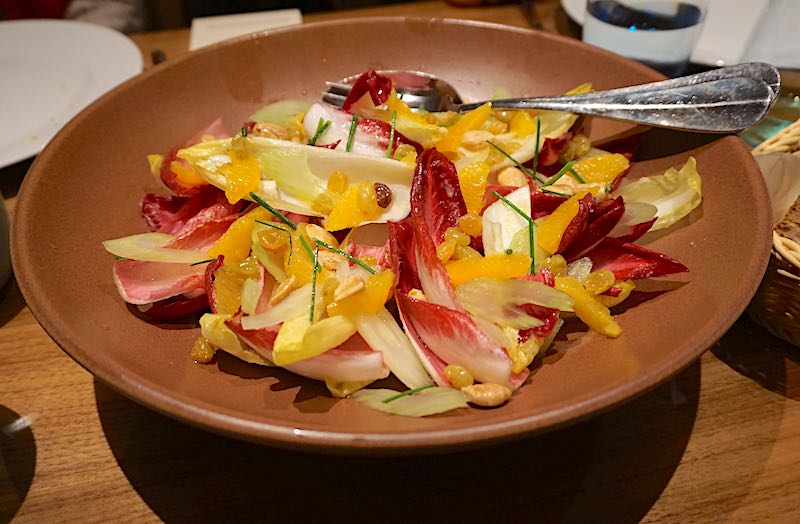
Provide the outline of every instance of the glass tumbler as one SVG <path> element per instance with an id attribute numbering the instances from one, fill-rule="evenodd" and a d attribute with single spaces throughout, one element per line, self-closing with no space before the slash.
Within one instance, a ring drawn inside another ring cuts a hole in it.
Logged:
<path id="1" fill-rule="evenodd" d="M 667 0 L 587 0 L 583 31 L 583 41 L 639 61 L 671 77 L 679 76 L 685 72 L 692 52 L 698 39 L 707 8 L 706 2 L 702 0 L 675 1 Z"/>

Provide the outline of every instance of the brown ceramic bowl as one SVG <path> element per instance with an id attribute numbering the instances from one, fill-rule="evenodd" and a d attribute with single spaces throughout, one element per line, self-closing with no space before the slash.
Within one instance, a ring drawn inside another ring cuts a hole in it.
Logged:
<path id="1" fill-rule="evenodd" d="M 20 286 L 36 318 L 65 351 L 102 381 L 151 408 L 205 428 L 246 439 L 295 448 L 413 452 L 506 439 L 557 426 L 599 412 L 657 385 L 699 357 L 738 318 L 760 279 L 769 253 L 770 211 L 763 182 L 753 160 L 737 137 L 724 137 L 690 151 L 667 152 L 689 148 L 691 135 L 679 135 L 677 139 L 645 135 L 645 149 L 657 159 L 637 163 L 634 174 L 654 174 L 695 154 L 703 178 L 704 204 L 669 235 L 645 238 L 648 247 L 668 253 L 689 266 L 691 273 L 654 284 L 617 317 L 625 333 L 615 341 L 578 330 L 556 342 L 557 355 L 548 358 L 507 406 L 491 410 L 470 409 L 428 418 L 407 418 L 375 412 L 352 401 L 332 399 L 321 385 L 280 370 L 248 366 L 224 355 L 213 365 L 195 365 L 188 355 L 199 330 L 194 326 L 161 326 L 141 320 L 119 298 L 111 278 L 112 257 L 101 248 L 102 240 L 145 231 L 137 206 L 145 192 L 162 190 L 148 172 L 145 154 L 169 149 L 218 116 L 234 131 L 252 111 L 266 102 L 284 98 L 317 97 L 327 81 L 369 69 L 422 69 L 451 81 L 468 100 L 486 98 L 500 85 L 517 94 L 557 94 L 588 80 L 600 89 L 659 79 L 658 74 L 643 66 L 572 40 L 537 32 L 463 21 L 391 18 L 362 19 L 308 25 L 245 38 L 205 49 L 159 66 L 113 90 L 70 122 L 39 156 L 27 176 L 16 205 L 13 234 L 13 260 Z M 596 137 L 626 128 L 601 122 L 595 129 Z"/>

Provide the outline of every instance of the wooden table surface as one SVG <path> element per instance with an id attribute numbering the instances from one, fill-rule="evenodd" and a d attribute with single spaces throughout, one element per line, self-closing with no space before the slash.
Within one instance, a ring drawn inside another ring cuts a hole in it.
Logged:
<path id="1" fill-rule="evenodd" d="M 478 451 L 413 458 L 345 458 L 289 452 L 236 441 L 198 430 L 145 409 L 98 382 L 60 350 L 35 321 L 13 279 L 0 296 L 0 521 L 37 522 L 263 521 L 270 522 L 418 522 L 441 521 L 474 522 L 800 522 L 800 351 L 768 335 L 743 317 L 709 352 L 670 382 L 614 410 L 577 425 L 543 435 Z M 455 8 L 438 1 L 305 16 L 307 22 L 349 15 L 408 14 L 470 18 L 526 26 L 519 5 L 484 8 Z M 188 30 L 134 35 L 149 65 L 151 50 L 161 49 L 169 59 L 187 50 Z M 554 0 L 536 3 L 546 30 L 572 34 L 576 31 Z M 10 208 L 29 162 L 0 171 L 0 185 Z"/>

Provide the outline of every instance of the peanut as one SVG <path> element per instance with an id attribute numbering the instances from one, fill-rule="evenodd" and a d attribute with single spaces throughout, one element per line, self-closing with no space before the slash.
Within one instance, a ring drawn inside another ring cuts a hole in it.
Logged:
<path id="1" fill-rule="evenodd" d="M 339 263 L 345 260 L 343 256 L 337 253 L 326 251 L 320 251 L 318 254 L 318 261 L 322 266 L 322 267 L 331 271 L 336 271 Z"/>
<path id="2" fill-rule="evenodd" d="M 307 224 L 305 231 L 311 241 L 318 240 L 334 247 L 338 247 L 338 242 L 332 234 L 316 224 Z"/>
<path id="3" fill-rule="evenodd" d="M 492 139 L 494 135 L 488 131 L 478 130 L 473 130 L 463 133 L 461 140 L 461 145 L 466 148 L 472 150 L 479 150 L 488 147 L 487 139 L 488 140 Z"/>
<path id="4" fill-rule="evenodd" d="M 256 136 L 267 138 L 283 140 L 289 140 L 291 137 L 291 132 L 284 126 L 277 124 L 265 122 L 259 122 L 254 125 L 252 134 Z"/>
<path id="5" fill-rule="evenodd" d="M 478 406 L 489 407 L 493 407 L 501 405 L 510 399 L 512 395 L 511 389 L 504 385 L 489 383 L 475 384 L 462 388 L 461 391 L 465 394 L 467 401 Z"/>
<path id="6" fill-rule="evenodd" d="M 297 279 L 295 275 L 291 275 L 277 286 L 274 291 L 273 291 L 269 301 L 270 305 L 274 305 L 285 299 L 291 292 L 297 288 Z"/>
<path id="7" fill-rule="evenodd" d="M 346 281 L 341 283 L 336 289 L 334 293 L 334 300 L 337 301 L 342 300 L 356 294 L 365 288 L 365 282 L 356 276 L 350 276 Z"/>
<path id="8" fill-rule="evenodd" d="M 518 167 L 506 167 L 500 171 L 497 177 L 498 183 L 505 186 L 522 187 L 527 185 L 527 177 Z"/>

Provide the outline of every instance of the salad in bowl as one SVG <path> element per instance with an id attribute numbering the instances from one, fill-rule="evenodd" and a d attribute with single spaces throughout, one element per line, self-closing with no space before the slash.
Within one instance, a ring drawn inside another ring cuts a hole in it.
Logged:
<path id="1" fill-rule="evenodd" d="M 588 119 L 564 112 L 497 110 L 488 103 L 471 111 L 430 113 L 410 109 L 398 94 L 392 78 L 370 70 L 358 77 L 343 107 L 285 99 L 260 109 L 233 134 L 218 120 L 167 153 L 148 156 L 151 170 L 171 194 L 145 194 L 139 208 L 150 232 L 104 241 L 106 250 L 117 257 L 112 274 L 121 298 L 157 322 L 199 313 L 200 334 L 190 352 L 196 363 L 209 363 L 220 350 L 254 365 L 274 366 L 325 383 L 332 396 L 349 397 L 381 411 L 422 417 L 472 405 L 494 408 L 508 402 L 545 355 L 565 322 L 578 322 L 608 338 L 625 336 L 611 312 L 630 297 L 638 280 L 689 271 L 681 262 L 635 243 L 644 233 L 669 227 L 701 204 L 701 181 L 693 158 L 656 176 L 625 180 L 634 157 L 625 147 L 605 150 L 592 147 Z M 366 387 L 392 374 L 408 388 L 404 391 Z M 588 83 L 569 93 L 590 91 Z"/>

